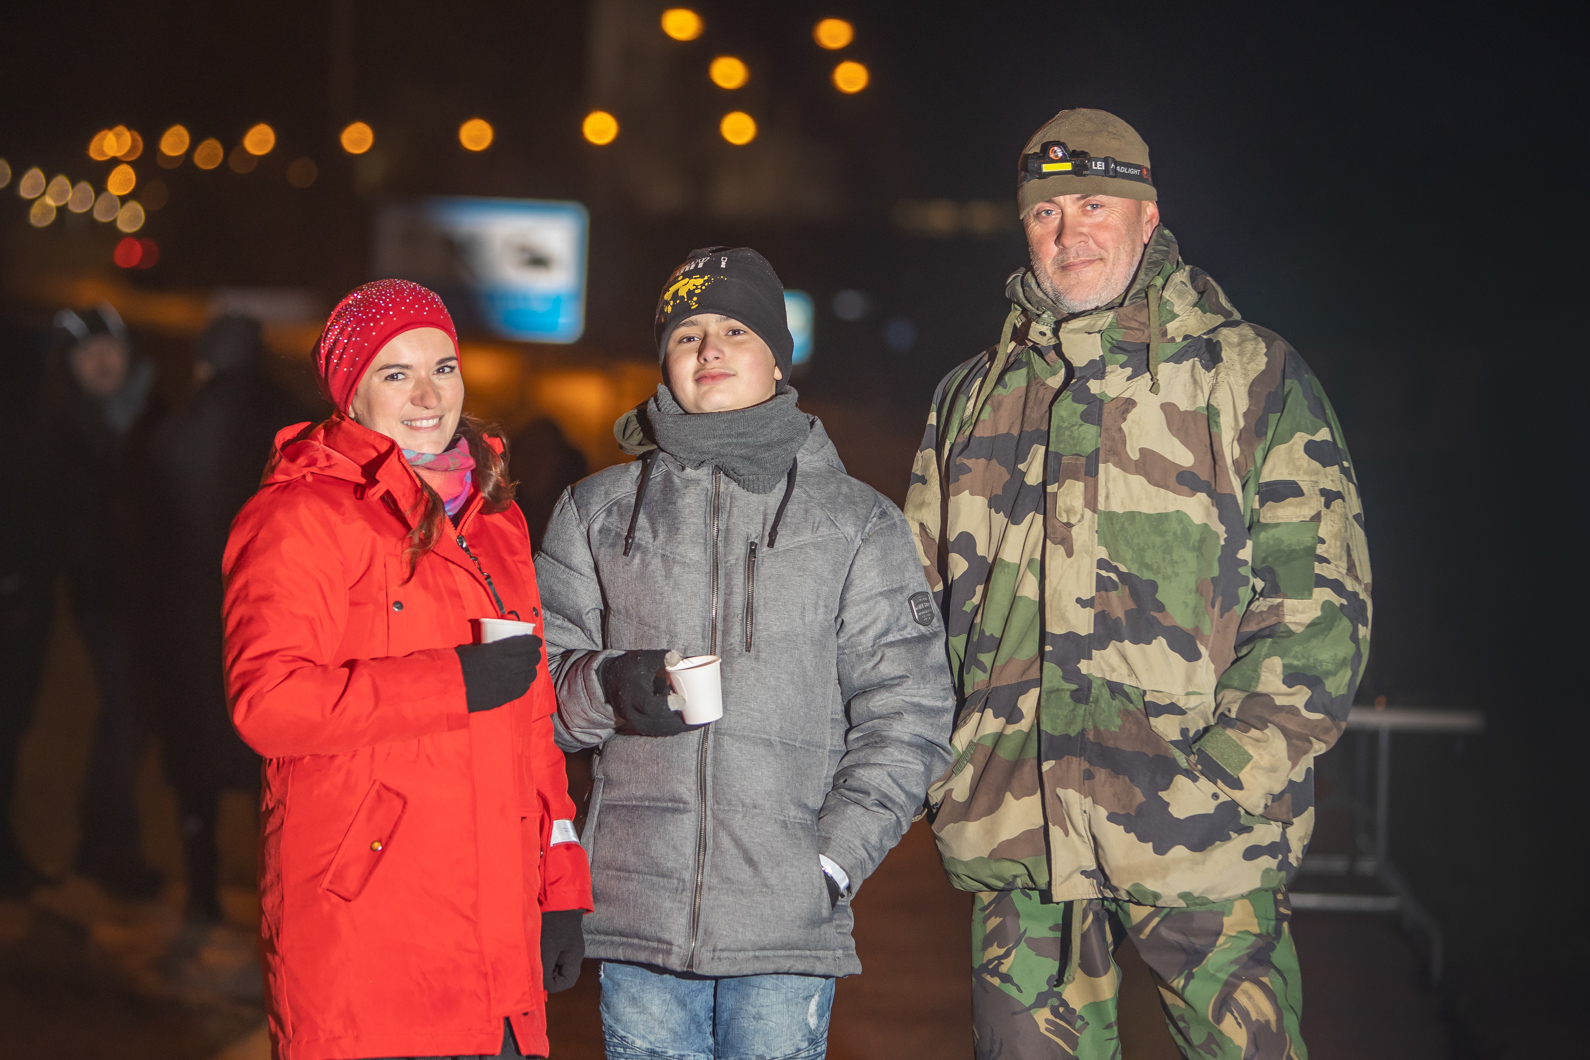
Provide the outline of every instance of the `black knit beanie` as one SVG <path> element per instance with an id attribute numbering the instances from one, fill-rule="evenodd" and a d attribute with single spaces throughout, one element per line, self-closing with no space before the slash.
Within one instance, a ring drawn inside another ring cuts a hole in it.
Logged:
<path id="1" fill-rule="evenodd" d="M 740 321 L 769 345 L 782 376 L 776 390 L 781 393 L 788 387 L 792 369 L 793 339 L 788 327 L 782 283 L 767 260 L 751 248 L 708 247 L 693 251 L 687 260 L 672 272 L 661 294 L 656 311 L 656 333 L 660 360 L 664 360 L 671 334 L 679 322 L 700 313 L 721 314 Z"/>

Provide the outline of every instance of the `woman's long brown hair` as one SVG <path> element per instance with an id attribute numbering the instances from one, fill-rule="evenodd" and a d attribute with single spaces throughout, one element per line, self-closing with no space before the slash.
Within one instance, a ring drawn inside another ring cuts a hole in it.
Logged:
<path id="1" fill-rule="evenodd" d="M 461 419 L 458 432 L 466 441 L 475 464 L 472 477 L 475 488 L 484 496 L 482 511 L 487 514 L 505 511 L 513 502 L 517 485 L 508 478 L 507 442 L 500 429 L 466 413 Z M 448 519 L 443 501 L 431 486 L 421 479 L 425 510 L 408 535 L 408 545 L 404 554 L 409 566 L 409 578 L 413 577 L 419 559 L 434 548 Z M 485 442 L 487 437 L 494 437 L 504 446 L 501 455 Z"/>

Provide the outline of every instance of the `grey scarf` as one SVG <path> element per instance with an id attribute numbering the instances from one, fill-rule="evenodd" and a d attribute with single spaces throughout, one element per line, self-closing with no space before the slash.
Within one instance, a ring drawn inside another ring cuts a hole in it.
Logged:
<path id="1" fill-rule="evenodd" d="M 654 396 L 642 407 L 647 432 L 660 449 L 692 468 L 710 464 L 719 468 L 737 484 L 751 493 L 768 493 L 784 481 L 798 451 L 812 431 L 812 419 L 797 408 L 798 393 L 790 388 L 761 404 L 738 410 L 690 415 L 681 408 L 666 385 L 659 385 Z"/>

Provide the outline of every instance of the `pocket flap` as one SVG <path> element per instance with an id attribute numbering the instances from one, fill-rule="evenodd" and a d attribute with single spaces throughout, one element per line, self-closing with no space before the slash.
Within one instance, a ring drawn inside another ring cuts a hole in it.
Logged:
<path id="1" fill-rule="evenodd" d="M 363 891 L 379 863 L 388 856 L 390 845 L 406 807 L 406 796 L 380 781 L 375 781 L 358 807 L 323 879 L 322 888 L 347 901 L 353 901 Z"/>

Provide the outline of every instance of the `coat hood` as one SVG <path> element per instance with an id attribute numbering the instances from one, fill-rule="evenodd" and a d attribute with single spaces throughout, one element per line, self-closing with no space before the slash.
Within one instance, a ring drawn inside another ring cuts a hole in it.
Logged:
<path id="1" fill-rule="evenodd" d="M 277 433 L 272 451 L 262 476 L 261 487 L 318 475 L 371 487 L 379 485 L 393 492 L 418 492 L 419 480 L 402 456 L 401 449 L 393 439 L 363 426 L 338 413 L 318 424 L 300 423 L 284 428 Z M 503 451 L 501 440 L 488 435 L 485 443 L 499 453 Z"/>

